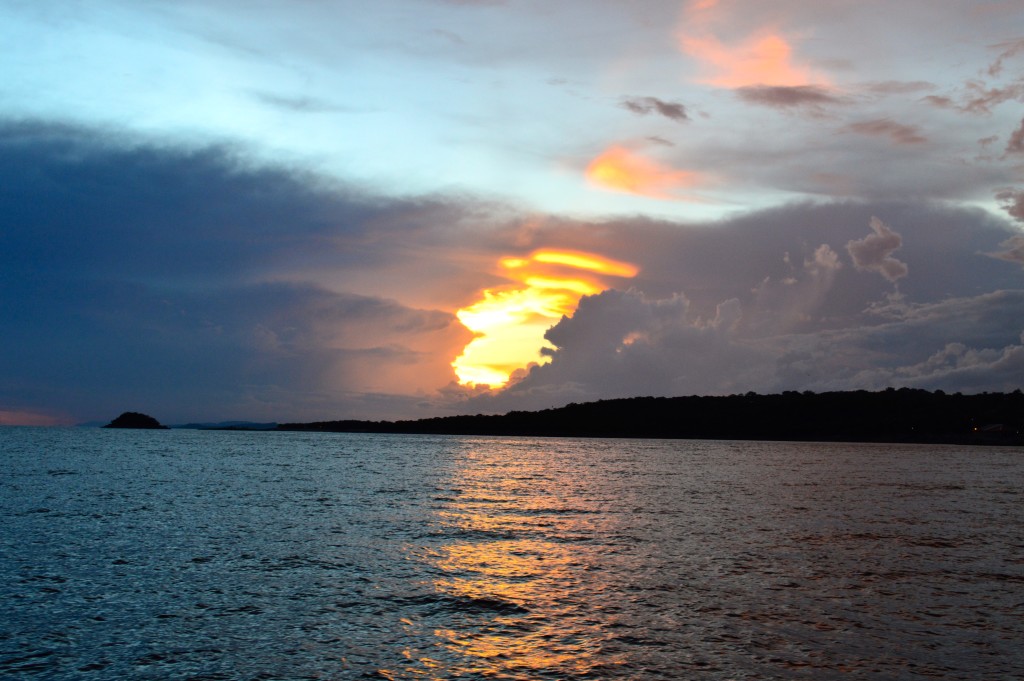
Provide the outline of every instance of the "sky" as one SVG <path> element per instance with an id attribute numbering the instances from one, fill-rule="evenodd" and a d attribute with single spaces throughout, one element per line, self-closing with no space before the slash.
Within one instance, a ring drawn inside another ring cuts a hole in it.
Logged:
<path id="1" fill-rule="evenodd" d="M 163 421 L 394 419 L 543 408 L 616 397 L 912 387 L 951 392 L 1009 391 L 1024 387 L 1024 12 L 1018 1 L 744 0 L 384 0 L 362 3 L 325 0 L 3 0 L 0 8 L 0 424 L 56 425 L 109 420 L 123 411 L 144 411 Z"/>

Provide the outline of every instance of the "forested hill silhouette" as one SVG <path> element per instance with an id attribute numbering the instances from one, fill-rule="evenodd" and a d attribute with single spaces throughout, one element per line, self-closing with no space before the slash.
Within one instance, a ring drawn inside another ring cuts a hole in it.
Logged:
<path id="1" fill-rule="evenodd" d="M 729 396 L 649 397 L 604 400 L 533 412 L 513 411 L 503 415 L 466 415 L 391 422 L 347 420 L 279 425 L 278 430 L 522 436 L 768 440 L 984 444 L 1024 444 L 1024 394 L 1018 389 L 1011 393 L 951 394 L 906 388 L 890 389 L 879 392 L 858 391 L 817 393 L 792 391 L 773 395 L 746 394 Z"/>

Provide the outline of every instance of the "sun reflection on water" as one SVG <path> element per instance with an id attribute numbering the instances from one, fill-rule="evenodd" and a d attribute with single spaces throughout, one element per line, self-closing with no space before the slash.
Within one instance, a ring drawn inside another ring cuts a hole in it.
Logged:
<path id="1" fill-rule="evenodd" d="M 383 670 L 391 678 L 533 678 L 544 677 L 564 678 L 597 673 L 626 663 L 625 656 L 604 648 L 615 618 L 598 612 L 594 600 L 611 585 L 603 585 L 599 556 L 587 550 L 587 537 L 603 533 L 601 525 L 607 521 L 596 500 L 578 494 L 582 482 L 544 465 L 544 457 L 516 457 L 516 452 L 494 447 L 470 453 L 452 481 L 452 492 L 437 511 L 437 532 L 442 542 L 413 550 L 414 559 L 426 563 L 434 577 L 430 586 L 446 606 L 445 626 L 430 628 L 430 617 L 421 618 L 409 627 L 411 636 L 432 638 L 434 651 L 408 651 L 420 663 L 399 672 Z"/>

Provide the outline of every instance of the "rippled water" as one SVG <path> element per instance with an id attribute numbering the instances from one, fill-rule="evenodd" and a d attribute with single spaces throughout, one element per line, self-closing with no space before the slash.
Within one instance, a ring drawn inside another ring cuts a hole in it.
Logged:
<path id="1" fill-rule="evenodd" d="M 1008 679 L 1024 677 L 1024 450 L 926 446 L 490 438 L 327 434 L 0 428 L 0 674 L 23 678 L 152 679 Z"/>

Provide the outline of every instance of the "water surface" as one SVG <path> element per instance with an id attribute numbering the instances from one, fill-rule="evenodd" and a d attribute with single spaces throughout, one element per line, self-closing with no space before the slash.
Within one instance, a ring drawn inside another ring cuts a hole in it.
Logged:
<path id="1" fill-rule="evenodd" d="M 22 678 L 143 679 L 542 679 L 1009 679 L 1024 676 L 1024 453 L 1017 449 L 889 445 L 450 437 L 335 434 L 0 428 L 0 674 Z"/>

